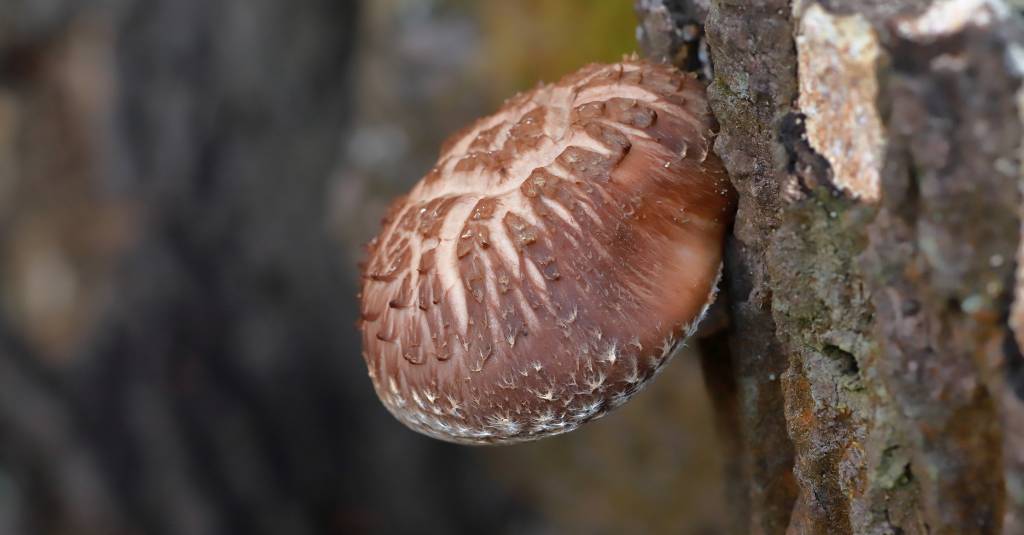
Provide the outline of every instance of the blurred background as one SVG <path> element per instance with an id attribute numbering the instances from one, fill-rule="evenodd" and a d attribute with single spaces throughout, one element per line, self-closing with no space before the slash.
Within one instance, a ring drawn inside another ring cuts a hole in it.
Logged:
<path id="1" fill-rule="evenodd" d="M 719 534 L 728 521 L 714 421 L 696 357 L 684 352 L 650 388 L 617 412 L 572 434 L 514 447 L 466 448 L 434 441 L 405 430 L 378 403 L 365 372 L 355 326 L 358 261 L 390 198 L 408 189 L 431 166 L 442 138 L 515 93 L 594 61 L 613 61 L 634 50 L 635 21 L 630 0 L 524 0 L 513 2 L 441 0 L 0 0 L 0 534 L 684 533 Z"/>

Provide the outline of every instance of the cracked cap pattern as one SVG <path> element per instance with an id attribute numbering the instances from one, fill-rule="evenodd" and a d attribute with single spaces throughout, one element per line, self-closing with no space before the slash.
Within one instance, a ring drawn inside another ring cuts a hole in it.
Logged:
<path id="1" fill-rule="evenodd" d="M 714 124 L 701 82 L 670 67 L 632 60 L 610 65 L 590 65 L 562 80 L 510 98 L 497 113 L 479 120 L 445 141 L 435 167 L 406 195 L 393 203 L 378 235 L 368 246 L 369 257 L 363 268 L 360 323 L 364 355 L 375 390 L 389 411 L 410 428 L 443 440 L 471 444 L 519 442 L 566 432 L 622 404 L 656 373 L 680 341 L 690 334 L 714 296 L 724 238 L 737 202 L 722 164 L 711 148 Z"/>

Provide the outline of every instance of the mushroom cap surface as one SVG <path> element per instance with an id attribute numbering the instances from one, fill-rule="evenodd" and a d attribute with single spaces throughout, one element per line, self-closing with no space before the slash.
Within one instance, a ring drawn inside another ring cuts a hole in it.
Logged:
<path id="1" fill-rule="evenodd" d="M 670 67 L 634 60 L 608 65 L 590 65 L 556 82 L 510 98 L 498 111 L 453 135 L 443 145 L 436 166 L 406 195 L 393 203 L 363 267 L 360 322 L 364 355 L 376 393 L 390 412 L 411 429 L 448 441 L 471 444 L 519 442 L 566 432 L 621 405 L 655 375 L 680 341 L 690 334 L 713 299 L 721 265 L 723 241 L 735 209 L 735 195 L 720 159 L 711 151 L 714 124 L 701 82 Z"/>

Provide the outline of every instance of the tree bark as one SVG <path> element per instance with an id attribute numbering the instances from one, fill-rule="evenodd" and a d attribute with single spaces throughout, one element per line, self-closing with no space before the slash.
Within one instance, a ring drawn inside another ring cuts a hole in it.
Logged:
<path id="1" fill-rule="evenodd" d="M 1014 271 L 1020 260 L 1021 122 L 1021 14 L 1000 0 L 792 1 L 697 0 L 688 2 L 637 2 L 646 54 L 653 58 L 679 57 L 658 47 L 688 45 L 658 36 L 667 15 L 679 27 L 703 22 L 713 73 L 709 91 L 721 130 L 716 144 L 741 198 L 727 263 L 727 287 L 733 320 L 722 342 L 706 342 L 705 367 L 728 443 L 733 444 L 732 493 L 738 510 L 735 533 L 963 534 L 1024 533 L 1024 364 L 1019 347 L 1024 333 L 1024 292 Z"/>

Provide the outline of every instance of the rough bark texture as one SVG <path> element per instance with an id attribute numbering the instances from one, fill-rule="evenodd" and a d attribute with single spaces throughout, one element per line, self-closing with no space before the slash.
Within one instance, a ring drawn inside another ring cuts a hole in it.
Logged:
<path id="1" fill-rule="evenodd" d="M 1003 1 L 867 1 L 712 0 L 708 2 L 637 2 L 642 27 L 660 12 L 677 13 L 676 22 L 702 15 L 714 71 L 709 93 L 722 130 L 716 144 L 741 198 L 728 260 L 727 281 L 733 318 L 726 340 L 705 342 L 705 367 L 728 442 L 734 445 L 733 492 L 738 510 L 735 533 L 940 534 L 1024 532 L 1024 409 L 1021 353 L 1009 319 L 1015 291 L 1015 260 L 1020 241 L 1021 129 L 1020 15 Z M 649 48 L 651 57 L 677 57 Z"/>

